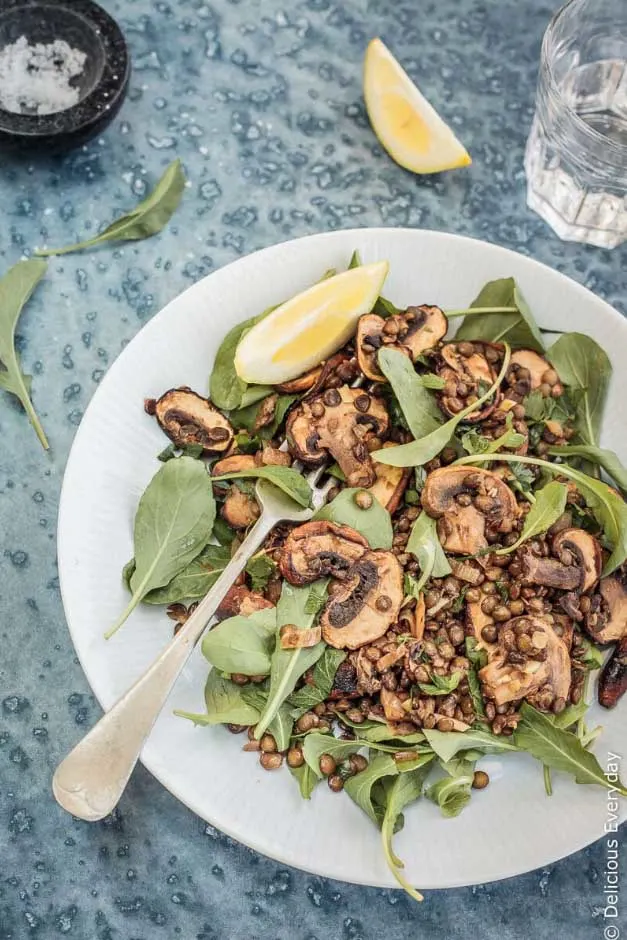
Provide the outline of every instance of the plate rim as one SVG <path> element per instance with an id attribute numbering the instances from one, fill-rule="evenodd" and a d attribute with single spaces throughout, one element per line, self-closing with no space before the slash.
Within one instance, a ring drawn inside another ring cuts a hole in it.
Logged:
<path id="1" fill-rule="evenodd" d="M 484 245 L 503 258 L 514 257 L 517 265 L 524 264 L 531 270 L 541 267 L 549 272 L 551 277 L 560 279 L 604 307 L 607 314 L 627 333 L 627 319 L 607 301 L 573 278 L 532 257 L 483 239 L 447 231 L 399 226 L 365 226 L 360 228 L 335 229 L 301 236 L 261 247 L 223 265 L 191 284 L 168 300 L 160 310 L 145 323 L 121 350 L 108 369 L 89 402 L 72 442 L 65 465 L 59 499 L 56 546 L 57 550 L 59 583 L 65 619 L 76 657 L 94 696 L 104 711 L 102 699 L 96 691 L 92 678 L 93 668 L 88 666 L 76 640 L 79 632 L 71 624 L 67 614 L 66 599 L 67 585 L 63 560 L 69 553 L 65 549 L 64 535 L 68 528 L 64 521 L 70 510 L 69 470 L 85 434 L 90 412 L 95 401 L 106 395 L 110 385 L 114 384 L 118 365 L 132 347 L 153 330 L 167 314 L 170 306 L 218 273 L 246 262 L 253 256 L 257 257 L 297 242 L 332 240 L 339 237 L 386 236 L 392 233 L 403 235 L 418 235 L 445 242 L 470 243 Z M 293 860 L 276 851 L 269 856 L 254 843 L 219 820 L 213 819 L 199 806 L 194 798 L 184 796 L 179 787 L 165 780 L 165 775 L 153 766 L 151 759 L 141 756 L 140 761 L 149 773 L 173 796 L 200 819 L 240 844 L 269 859 L 315 876 L 357 885 L 389 889 L 399 887 L 392 875 L 377 881 L 351 873 L 329 873 Z M 524 866 L 489 879 L 452 879 L 445 885 L 422 882 L 421 888 L 425 890 L 444 890 L 508 880 L 562 860 L 603 838 L 602 832 L 591 842 L 585 837 L 572 848 L 541 862 L 533 870 Z"/>

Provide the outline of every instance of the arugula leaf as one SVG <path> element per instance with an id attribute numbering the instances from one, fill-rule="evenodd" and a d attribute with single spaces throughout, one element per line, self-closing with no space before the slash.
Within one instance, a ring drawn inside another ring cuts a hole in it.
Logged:
<path id="1" fill-rule="evenodd" d="M 471 800 L 471 788 L 473 780 L 474 766 L 472 762 L 466 761 L 460 761 L 449 764 L 443 761 L 441 765 L 447 776 L 440 779 L 430 786 L 425 792 L 426 797 L 439 805 L 442 815 L 448 818 L 458 816 Z"/>
<path id="2" fill-rule="evenodd" d="M 405 880 L 400 871 L 405 867 L 393 850 L 392 843 L 393 836 L 404 809 L 421 797 L 425 780 L 430 770 L 430 766 L 422 766 L 406 773 L 400 773 L 393 781 L 387 791 L 387 801 L 381 829 L 384 852 L 389 868 L 401 887 L 412 897 L 418 901 L 423 901 L 423 896 Z"/>
<path id="3" fill-rule="evenodd" d="M 526 541 L 541 533 L 545 532 L 563 515 L 566 505 L 568 490 L 565 484 L 552 480 L 536 492 L 536 500 L 532 505 L 525 519 L 522 531 L 518 539 L 510 546 L 504 547 L 494 551 L 497 556 L 511 553 Z"/>
<path id="4" fill-rule="evenodd" d="M 113 222 L 98 235 L 90 239 L 63 248 L 42 250 L 36 249 L 35 254 L 41 256 L 62 255 L 83 250 L 110 241 L 142 240 L 160 232 L 169 221 L 181 201 L 186 181 L 180 159 L 176 159 L 169 165 L 151 193 L 131 211 Z"/>
<path id="5" fill-rule="evenodd" d="M 217 669 L 224 673 L 241 674 L 249 676 L 266 675 L 270 674 L 271 657 L 276 629 L 276 611 L 273 607 L 252 613 L 248 616 L 235 616 L 224 620 L 205 633 L 201 647 L 203 656 Z"/>
<path id="6" fill-rule="evenodd" d="M 249 433 L 253 432 L 260 411 L 269 397 L 276 396 L 273 418 L 270 423 L 259 428 L 257 433 L 261 439 L 268 440 L 275 436 L 281 426 L 290 407 L 299 400 L 299 396 L 294 394 L 278 395 L 272 391 L 272 395 L 266 395 L 261 401 L 257 401 L 247 406 L 230 413 L 229 419 L 235 427 L 246 429 Z M 244 398 L 251 393 L 255 387 L 251 386 L 244 394 Z"/>
<path id="7" fill-rule="evenodd" d="M 297 780 L 302 798 L 309 800 L 314 789 L 320 782 L 320 778 L 316 776 L 307 763 L 305 763 L 299 767 L 292 767 L 288 765 L 290 771 L 293 777 Z"/>
<path id="8" fill-rule="evenodd" d="M 474 712 L 476 717 L 474 724 L 487 730 L 487 722 L 479 678 L 478 677 L 478 670 L 473 664 L 467 674 L 467 679 Z"/>
<path id="9" fill-rule="evenodd" d="M 213 669 L 209 674 L 205 688 L 205 701 L 207 709 L 207 714 L 198 714 L 175 709 L 174 714 L 192 721 L 197 725 L 231 724 L 248 725 L 254 725 L 259 717 L 259 711 L 245 701 L 242 695 L 242 688 L 221 676 L 217 670 Z"/>
<path id="10" fill-rule="evenodd" d="M 447 695 L 457 688 L 462 677 L 461 671 L 456 671 L 446 678 L 435 674 L 431 675 L 432 683 L 417 683 L 422 692 L 428 695 L 433 696 Z"/>
<path id="11" fill-rule="evenodd" d="M 246 566 L 245 570 L 251 579 L 251 589 L 256 592 L 263 592 L 266 588 L 270 580 L 276 572 L 277 566 L 273 559 L 263 552 L 261 552 L 250 559 Z"/>
<path id="12" fill-rule="evenodd" d="M 322 702 L 327 698 L 331 691 L 337 670 L 346 657 L 346 652 L 327 647 L 315 666 L 312 678 L 314 683 L 307 684 L 292 694 L 288 700 L 291 710 L 292 717 L 296 719 Z"/>
<path id="13" fill-rule="evenodd" d="M 516 283 L 515 278 L 501 278 L 487 283 L 473 302 L 470 309 L 455 336 L 455 341 L 466 340 L 477 340 L 495 342 L 507 342 L 511 348 L 529 348 L 541 353 L 545 352 L 541 333 L 530 309 Z M 498 313 L 472 314 L 472 308 L 503 308 L 514 309 L 515 313 Z"/>
<path id="14" fill-rule="evenodd" d="M 567 477 L 575 482 L 602 529 L 607 542 L 613 549 L 604 566 L 603 575 L 608 575 L 623 563 L 627 557 L 627 505 L 620 495 L 605 483 L 595 479 L 565 464 L 557 464 L 538 458 L 525 457 L 503 454 L 483 456 L 483 458 L 469 457 L 459 459 L 455 465 L 473 464 L 481 460 L 494 460 L 540 466 L 550 473 Z"/>
<path id="15" fill-rule="evenodd" d="M 587 638 L 583 634 L 579 636 L 580 647 L 584 650 L 584 654 L 579 661 L 591 671 L 601 668 L 603 664 L 604 658 L 602 651 Z"/>
<path id="16" fill-rule="evenodd" d="M 547 716 L 558 729 L 569 730 L 572 726 L 577 724 L 585 715 L 589 706 L 583 697 L 577 705 L 568 705 L 560 714 L 547 713 Z"/>
<path id="17" fill-rule="evenodd" d="M 547 453 L 552 456 L 560 457 L 566 460 L 580 457 L 601 467 L 613 480 L 623 492 L 627 494 L 627 469 L 614 451 L 589 445 L 570 445 L 549 447 Z"/>
<path id="18" fill-rule="evenodd" d="M 392 549 L 393 531 L 390 513 L 374 497 L 370 507 L 366 509 L 360 508 L 355 501 L 355 496 L 365 491 L 358 488 L 344 488 L 332 501 L 321 508 L 314 516 L 314 520 L 326 520 L 351 527 L 364 536 L 372 549 Z"/>
<path id="19" fill-rule="evenodd" d="M 394 751 L 405 750 L 408 746 L 424 742 L 424 735 L 419 731 L 413 732 L 406 735 L 400 735 L 385 722 L 367 720 L 361 723 L 356 723 L 347 718 L 345 712 L 336 712 L 336 716 L 340 722 L 355 731 L 356 736 L 365 744 L 370 745 L 386 742 L 393 745 Z"/>
<path id="20" fill-rule="evenodd" d="M 495 439 L 490 439 L 483 436 L 475 429 L 471 429 L 464 434 L 461 439 L 462 446 L 468 454 L 494 453 L 505 448 L 515 450 L 522 446 L 525 441 L 525 437 L 513 428 L 513 419 L 511 413 L 506 416 L 506 428 L 505 432 Z"/>
<path id="21" fill-rule="evenodd" d="M 514 751 L 519 750 L 510 740 L 500 736 L 496 736 L 486 731 L 471 729 L 465 732 L 442 732 L 425 728 L 423 732 L 429 744 L 439 758 L 444 762 L 448 762 L 460 752 L 471 750 L 477 750 L 484 754 L 496 754 L 505 751 Z"/>
<path id="22" fill-rule="evenodd" d="M 130 585 L 133 595 L 128 605 L 113 626 L 105 635 L 107 639 L 114 635 L 138 604 L 151 590 L 167 585 L 188 566 L 193 559 L 198 556 L 209 540 L 215 517 L 216 508 L 210 478 L 203 463 L 187 456 L 165 463 L 152 479 L 140 500 L 134 523 L 134 551 L 135 569 L 130 579 Z"/>
<path id="23" fill-rule="evenodd" d="M 438 407 L 435 399 L 415 370 L 414 365 L 408 357 L 397 349 L 383 347 L 379 350 L 378 357 L 379 368 L 388 380 L 404 416 L 408 428 L 415 439 L 421 438 L 437 429 L 443 424 L 442 413 Z"/>
<path id="24" fill-rule="evenodd" d="M 141 601 L 145 604 L 162 606 L 185 601 L 197 600 L 204 597 L 220 575 L 230 560 L 231 556 L 230 550 L 219 545 L 209 544 L 202 550 L 200 554 L 165 586 L 151 590 Z M 135 560 L 133 559 L 123 568 L 123 581 L 130 592 L 130 580 L 135 569 Z"/>
<path id="25" fill-rule="evenodd" d="M 384 753 L 380 753 L 370 760 L 368 767 L 364 770 L 345 781 L 344 790 L 357 805 L 367 814 L 377 827 L 381 827 L 385 814 L 384 794 L 376 786 L 383 778 L 395 776 L 399 773 L 397 765 L 392 756 Z"/>
<path id="26" fill-rule="evenodd" d="M 487 664 L 488 657 L 485 649 L 481 648 L 477 648 L 477 641 L 475 637 L 466 637 L 465 642 L 465 648 L 466 656 L 476 669 L 480 669 Z"/>
<path id="27" fill-rule="evenodd" d="M 451 573 L 451 568 L 438 537 L 436 520 L 429 516 L 423 511 L 414 522 L 406 547 L 406 551 L 414 555 L 420 567 L 421 576 L 415 587 L 415 597 L 419 594 L 430 577 L 443 577 Z"/>
<path id="28" fill-rule="evenodd" d="M 318 732 L 313 732 L 306 735 L 303 741 L 303 754 L 308 765 L 317 777 L 323 777 L 319 764 L 322 754 L 330 754 L 338 763 L 363 748 L 363 743 L 358 741 L 347 741 L 336 738 L 331 734 L 325 734 Z"/>
<path id="29" fill-rule="evenodd" d="M 173 444 L 169 445 L 156 456 L 159 461 L 164 463 L 171 459 L 175 459 L 179 456 L 187 456 L 196 459 L 200 458 L 204 451 L 203 445 L 199 444 L 190 444 L 180 448 Z"/>
<path id="30" fill-rule="evenodd" d="M 503 363 L 500 371 L 495 381 L 477 401 L 469 405 L 448 421 L 418 440 L 388 448 L 383 448 L 372 453 L 371 457 L 379 462 L 397 467 L 418 466 L 426 463 L 438 454 L 446 447 L 459 423 L 468 415 L 477 410 L 494 394 L 499 387 L 507 371 L 511 352 L 509 345 L 505 344 L 505 353 Z"/>
<path id="31" fill-rule="evenodd" d="M 261 313 L 237 324 L 227 334 L 218 348 L 210 378 L 210 398 L 214 405 L 220 409 L 230 411 L 244 406 L 244 396 L 249 386 L 236 373 L 234 364 L 235 352 L 240 341 L 249 330 L 273 311 L 277 305 L 272 305 Z M 267 387 L 257 386 L 263 389 L 262 399 L 267 393 Z M 246 405 L 251 405 L 252 401 L 246 401 Z"/>
<path id="32" fill-rule="evenodd" d="M 255 736 L 259 740 L 274 718 L 280 707 L 291 695 L 299 678 L 320 659 L 326 647 L 323 641 L 313 647 L 288 650 L 282 650 L 279 639 L 281 626 L 288 623 L 303 629 L 309 628 L 315 620 L 315 616 L 306 612 L 306 605 L 312 591 L 320 591 L 320 583 L 316 582 L 306 587 L 296 587 L 284 581 L 276 610 L 277 622 L 277 641 L 271 662 L 269 691 L 267 703 L 256 729 Z"/>
<path id="33" fill-rule="evenodd" d="M 15 331 L 22 311 L 40 281 L 47 271 L 47 263 L 33 259 L 16 263 L 0 280 L 0 388 L 18 398 L 22 405 L 44 449 L 49 450 L 48 441 L 30 398 L 31 377 L 23 374 L 18 353 L 15 347 Z"/>
<path id="34" fill-rule="evenodd" d="M 294 725 L 294 721 L 291 714 L 291 709 L 287 703 L 283 703 L 279 708 L 275 716 L 268 726 L 267 732 L 275 738 L 278 752 L 286 751 L 289 747 Z"/>
<path id="35" fill-rule="evenodd" d="M 603 349 L 590 337 L 578 332 L 562 334 L 546 353 L 558 373 L 562 382 L 571 389 L 581 393 L 575 397 L 575 425 L 582 442 L 589 445 L 596 445 L 598 441 L 604 407 L 612 369 L 609 359 Z"/>
<path id="36" fill-rule="evenodd" d="M 322 581 L 316 590 L 311 591 L 304 608 L 306 614 L 317 615 L 325 605 L 327 600 L 327 581 Z"/>
<path id="37" fill-rule="evenodd" d="M 290 467 L 272 465 L 256 467 L 246 470 L 240 470 L 218 475 L 211 478 L 215 484 L 230 479 L 260 478 L 266 480 L 279 488 L 298 504 L 304 507 L 309 507 L 311 503 L 311 488 L 300 472 Z"/>
<path id="38" fill-rule="evenodd" d="M 596 784 L 611 790 L 616 788 L 622 796 L 627 796 L 627 790 L 620 781 L 615 784 L 610 783 L 594 755 L 584 748 L 576 735 L 557 726 L 546 716 L 524 701 L 521 707 L 521 719 L 513 735 L 515 744 L 521 749 L 527 751 L 538 760 L 552 769 L 571 774 L 579 784 Z"/>

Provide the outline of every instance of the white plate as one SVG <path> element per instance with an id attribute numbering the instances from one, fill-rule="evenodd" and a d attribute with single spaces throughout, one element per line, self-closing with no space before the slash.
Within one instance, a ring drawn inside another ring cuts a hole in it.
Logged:
<path id="1" fill-rule="evenodd" d="M 621 433 L 627 389 L 624 361 L 627 344 L 627 324 L 617 312 L 579 285 L 539 263 L 496 246 L 448 234 L 417 230 L 365 229 L 316 235 L 273 246 L 237 261 L 192 286 L 150 321 L 117 359 L 94 396 L 76 437 L 67 467 L 61 500 L 58 547 L 62 594 L 72 638 L 90 684 L 104 708 L 110 707 L 168 641 L 173 630 L 162 609 L 144 608 L 136 611 L 117 636 L 107 643 L 102 636 L 126 603 L 120 568 L 132 555 L 132 520 L 140 495 L 158 467 L 155 457 L 166 443 L 155 421 L 143 414 L 143 399 L 184 383 L 203 393 L 219 341 L 232 325 L 306 288 L 330 267 L 344 268 L 356 247 L 365 261 L 389 259 L 391 269 L 384 293 L 399 305 L 431 302 L 450 309 L 465 307 L 488 279 L 515 275 L 541 326 L 590 333 L 608 352 L 615 366 L 604 430 L 604 442 L 627 456 Z M 290 774 L 263 772 L 254 756 L 241 750 L 242 740 L 220 728 L 202 729 L 172 715 L 173 708 L 202 711 L 206 664 L 196 649 L 141 756 L 147 768 L 180 800 L 211 824 L 267 856 L 320 875 L 369 885 L 396 886 L 384 863 L 378 832 L 349 798 L 318 787 L 309 803 L 301 800 Z M 453 887 L 499 879 L 544 866 L 602 837 L 607 811 L 606 792 L 555 774 L 553 798 L 545 797 L 541 768 L 527 755 L 484 760 L 492 782 L 456 820 L 443 819 L 434 805 L 426 802 L 411 808 L 396 844 L 411 883 L 427 888 Z M 589 720 L 606 728 L 595 752 L 604 766 L 608 750 L 623 753 L 627 701 L 611 713 L 594 707 Z"/>

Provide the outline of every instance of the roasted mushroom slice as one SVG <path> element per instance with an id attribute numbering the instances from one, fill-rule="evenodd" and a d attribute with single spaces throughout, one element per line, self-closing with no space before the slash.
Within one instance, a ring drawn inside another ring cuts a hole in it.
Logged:
<path id="1" fill-rule="evenodd" d="M 331 576 L 341 579 L 346 577 L 353 563 L 363 556 L 369 547 L 367 540 L 354 529 L 327 521 L 312 521 L 304 524 L 292 530 L 284 543 L 279 563 L 280 570 L 284 578 L 294 585 L 306 585 L 322 577 Z"/>
<path id="2" fill-rule="evenodd" d="M 394 467 L 377 462 L 374 466 L 376 478 L 369 491 L 386 510 L 391 514 L 397 510 L 400 504 L 412 473 L 412 468 Z M 384 448 L 396 446 L 391 442 L 385 442 Z"/>
<path id="3" fill-rule="evenodd" d="M 358 687 L 358 672 L 355 663 L 348 658 L 339 665 L 335 675 L 332 688 L 328 698 L 334 700 L 338 700 L 344 698 L 351 699 L 361 697 L 361 692 Z"/>
<path id="4" fill-rule="evenodd" d="M 517 349 L 512 352 L 506 378 L 506 382 L 514 391 L 518 400 L 526 396 L 532 391 L 540 388 L 544 383 L 551 385 L 557 381 L 557 375 L 548 361 L 535 351 L 528 349 Z"/>
<path id="5" fill-rule="evenodd" d="M 568 566 L 553 558 L 536 555 L 528 545 L 520 551 L 518 558 L 522 567 L 522 580 L 526 585 L 535 584 L 565 591 L 573 591 L 579 589 L 582 574 L 579 568 L 573 565 Z"/>
<path id="6" fill-rule="evenodd" d="M 403 571 L 395 555 L 386 551 L 369 551 L 362 555 L 351 567 L 345 581 L 330 597 L 321 617 L 322 637 L 329 645 L 339 649 L 356 649 L 381 637 L 397 619 L 403 598 Z"/>
<path id="7" fill-rule="evenodd" d="M 255 434 L 260 430 L 270 424 L 274 420 L 278 398 L 278 393 L 274 393 L 269 395 L 260 402 L 255 420 L 251 431 Z"/>
<path id="8" fill-rule="evenodd" d="M 262 450 L 254 455 L 254 461 L 256 466 L 291 466 L 292 459 L 289 453 L 278 448 L 272 447 L 270 444 L 264 443 Z"/>
<path id="9" fill-rule="evenodd" d="M 561 531 L 554 537 L 552 544 L 553 554 L 559 558 L 560 562 L 566 565 L 576 565 L 580 572 L 580 579 L 578 590 L 584 593 L 592 590 L 600 578 L 602 566 L 602 555 L 601 548 L 598 542 L 593 536 L 581 529 L 572 527 Z"/>
<path id="10" fill-rule="evenodd" d="M 303 629 L 293 624 L 284 624 L 280 629 L 279 633 L 280 639 L 280 645 L 282 649 L 289 649 L 310 648 L 317 645 L 321 639 L 321 629 L 319 625 L 308 629 Z"/>
<path id="11" fill-rule="evenodd" d="M 357 355 L 360 369 L 367 377 L 375 381 L 385 381 L 385 376 L 379 371 L 377 358 L 379 348 L 384 345 L 403 350 L 414 361 L 423 353 L 435 347 L 447 332 L 448 322 L 442 310 L 435 306 L 424 305 L 410 307 L 404 312 L 385 319 L 375 314 L 369 314 L 361 317 L 358 324 L 356 340 Z"/>
<path id="12" fill-rule="evenodd" d="M 627 633 L 627 570 L 623 568 L 607 577 L 602 579 L 599 586 L 599 592 L 592 597 L 589 611 L 586 616 L 585 625 L 587 632 L 597 643 L 606 644 L 622 639 Z"/>
<path id="13" fill-rule="evenodd" d="M 438 397 L 441 408 L 448 415 L 453 417 L 480 397 L 495 382 L 496 374 L 493 366 L 503 354 L 499 347 L 487 344 L 463 341 L 446 343 L 440 351 L 440 360 L 436 369 L 437 373 L 447 384 Z M 494 411 L 499 399 L 498 393 L 477 411 L 468 415 L 464 421 L 473 423 L 482 421 Z"/>
<path id="14" fill-rule="evenodd" d="M 387 435 L 389 424 L 389 417 L 382 401 L 362 390 L 343 386 L 327 390 L 322 394 L 306 400 L 292 410 L 287 420 L 286 433 L 292 454 L 307 464 L 316 466 L 324 462 L 327 452 L 333 456 L 344 473 L 349 486 L 367 488 L 375 482 L 376 476 L 373 463 L 369 455 L 367 441 L 374 437 L 380 439 Z"/>
<path id="15" fill-rule="evenodd" d="M 561 699 L 565 703 L 569 693 L 571 678 L 571 666 L 567 647 L 548 622 L 538 617 L 516 617 L 504 624 L 499 631 L 497 646 L 489 652 L 489 663 L 478 672 L 484 695 L 494 701 L 497 707 L 506 703 L 519 700 L 543 688 L 549 687 L 554 700 Z"/>
<path id="16" fill-rule="evenodd" d="M 598 691 L 598 701 L 604 708 L 613 708 L 627 690 L 627 634 L 618 643 L 612 655 L 605 664 L 599 678 Z"/>
<path id="17" fill-rule="evenodd" d="M 322 366 L 318 366 L 313 369 L 294 379 L 274 386 L 277 391 L 283 394 L 299 394 L 310 390 L 315 384 L 319 377 L 322 370 Z"/>
<path id="18" fill-rule="evenodd" d="M 228 473 L 246 471 L 255 468 L 257 464 L 254 455 L 236 454 L 216 461 L 211 470 L 212 476 L 217 476 Z"/>
<path id="19" fill-rule="evenodd" d="M 438 535 L 445 550 L 452 553 L 472 555 L 488 547 L 486 533 L 495 536 L 511 532 L 520 512 L 514 495 L 505 482 L 492 472 L 483 469 L 452 466 L 433 470 L 426 479 L 421 498 L 423 507 L 428 514 L 438 520 Z"/>
<path id="20" fill-rule="evenodd" d="M 157 400 L 149 399 L 145 401 L 145 409 L 147 413 L 155 416 L 160 426 L 177 447 L 200 445 L 206 454 L 225 453 L 231 446 L 234 434 L 231 424 L 211 402 L 186 387 L 169 390 Z"/>
<path id="21" fill-rule="evenodd" d="M 216 611 L 216 619 L 221 620 L 238 615 L 247 616 L 261 609 L 269 609 L 275 606 L 259 593 L 252 591 L 244 585 L 240 585 L 231 587 L 220 604 Z"/>
<path id="22" fill-rule="evenodd" d="M 231 486 L 221 509 L 221 515 L 232 528 L 239 529 L 246 529 L 258 519 L 260 514 L 260 509 L 258 504 L 254 497 L 250 496 L 235 485 Z"/>

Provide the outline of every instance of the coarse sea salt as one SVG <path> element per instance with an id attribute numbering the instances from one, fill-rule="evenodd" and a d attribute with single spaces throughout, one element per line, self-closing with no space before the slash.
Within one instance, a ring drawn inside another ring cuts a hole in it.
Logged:
<path id="1" fill-rule="evenodd" d="M 86 58 L 86 53 L 72 47 L 63 40 L 56 40 L 50 43 L 29 44 L 27 37 L 23 36 L 0 50 L 0 107 L 12 113 L 43 115 L 61 112 L 77 104 L 79 100 L 79 89 L 70 82 L 82 74 Z"/>

